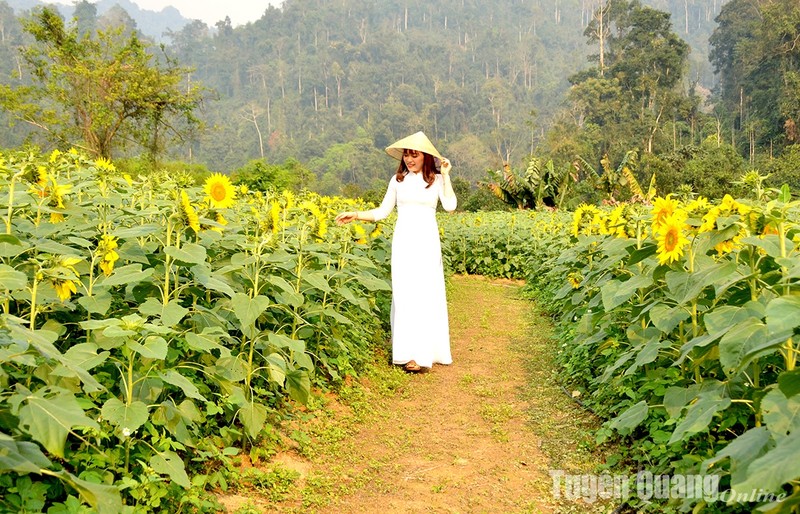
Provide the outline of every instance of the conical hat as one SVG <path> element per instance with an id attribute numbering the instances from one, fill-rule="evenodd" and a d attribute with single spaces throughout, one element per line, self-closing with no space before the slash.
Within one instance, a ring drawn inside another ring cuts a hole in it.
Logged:
<path id="1" fill-rule="evenodd" d="M 432 155 L 437 158 L 442 159 L 442 157 L 425 134 L 421 131 L 399 140 L 386 148 L 386 152 L 392 157 L 398 160 L 402 159 L 403 149 L 415 150 Z"/>

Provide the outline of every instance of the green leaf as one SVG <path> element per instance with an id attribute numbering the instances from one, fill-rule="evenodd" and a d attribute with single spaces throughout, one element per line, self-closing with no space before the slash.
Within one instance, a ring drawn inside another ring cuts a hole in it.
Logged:
<path id="1" fill-rule="evenodd" d="M 188 346 L 193 350 L 207 353 L 216 350 L 227 352 L 227 348 L 219 344 L 220 336 L 214 329 L 207 327 L 199 334 L 192 332 L 188 332 L 184 335 Z"/>
<path id="2" fill-rule="evenodd" d="M 630 251 L 630 256 L 627 262 L 627 266 L 631 266 L 642 261 L 647 258 L 651 256 L 656 254 L 657 250 L 657 244 L 645 244 L 639 249 L 635 249 L 635 247 L 629 247 L 627 251 Z"/>
<path id="3" fill-rule="evenodd" d="M 654 306 L 650 312 L 650 318 L 654 326 L 664 333 L 669 334 L 683 321 L 690 317 L 690 312 L 683 306 L 670 307 L 659 303 Z"/>
<path id="4" fill-rule="evenodd" d="M 778 376 L 778 383 L 779 387 L 786 397 L 792 397 L 800 393 L 800 369 L 795 369 L 791 371 L 785 371 Z"/>
<path id="5" fill-rule="evenodd" d="M 791 202 L 792 195 L 791 194 L 790 188 L 787 183 L 783 183 L 780 189 L 780 193 L 778 197 L 778 201 L 785 203 Z"/>
<path id="6" fill-rule="evenodd" d="M 741 482 L 732 482 L 731 486 L 736 492 L 749 494 L 753 491 L 762 491 L 775 492 L 783 485 L 798 478 L 800 474 L 800 431 L 796 431 L 783 439 L 771 450 L 751 462 L 747 469 L 747 474 Z"/>
<path id="7" fill-rule="evenodd" d="M 265 360 L 267 361 L 270 380 L 282 386 L 284 386 L 286 379 L 286 373 L 287 367 L 285 359 L 281 354 L 275 352 L 268 355 Z"/>
<path id="8" fill-rule="evenodd" d="M 363 271 L 355 275 L 355 278 L 358 283 L 362 285 L 368 290 L 372 292 L 377 291 L 391 291 L 391 284 L 386 280 L 376 277 L 369 273 Z"/>
<path id="9" fill-rule="evenodd" d="M 60 351 L 53 344 L 58 338 L 58 333 L 45 329 L 31 330 L 25 326 L 14 324 L 8 324 L 6 328 L 9 332 L 12 338 L 17 341 L 25 341 L 28 345 L 32 347 L 44 357 L 50 359 L 58 359 L 61 355 Z"/>
<path id="10" fill-rule="evenodd" d="M 172 481 L 187 489 L 191 487 L 190 481 L 185 469 L 184 461 L 175 453 L 171 451 L 165 451 L 154 455 L 150 458 L 149 462 L 154 471 L 160 474 L 168 475 Z"/>
<path id="11" fill-rule="evenodd" d="M 765 324 L 754 318 L 748 318 L 732 327 L 721 340 L 719 344 L 719 349 L 720 355 L 719 359 L 725 373 L 730 374 L 736 372 L 741 364 L 745 355 L 754 347 L 768 338 L 768 330 Z"/>
<path id="12" fill-rule="evenodd" d="M 190 380 L 174 369 L 170 369 L 162 373 L 158 374 L 164 381 L 181 389 L 187 397 L 199 400 L 206 401 L 206 398 L 202 395 L 194 384 Z"/>
<path id="13" fill-rule="evenodd" d="M 302 274 L 302 280 L 310 285 L 315 288 L 321 291 L 330 293 L 332 290 L 324 273 L 320 271 L 307 271 Z"/>
<path id="14" fill-rule="evenodd" d="M 726 261 L 721 263 L 717 263 L 699 271 L 692 273 L 681 271 L 671 271 L 666 273 L 665 280 L 671 298 L 680 304 L 684 304 L 698 297 L 704 288 L 718 281 L 722 281 L 735 272 L 737 266 L 735 261 Z"/>
<path id="15" fill-rule="evenodd" d="M 10 266 L 4 264 L 0 264 L 0 290 L 5 290 L 10 291 L 24 289 L 27 285 L 27 276 L 23 273 Z"/>
<path id="16" fill-rule="evenodd" d="M 60 364 L 50 373 L 55 376 L 77 377 L 83 382 L 85 391 L 91 394 L 105 389 L 89 371 L 93 368 L 103 363 L 109 357 L 109 352 L 105 351 L 97 354 L 98 346 L 93 343 L 81 343 L 74 346 L 70 347 L 64 355 L 58 359 Z"/>
<path id="17" fill-rule="evenodd" d="M 159 336 L 148 336 L 145 340 L 144 344 L 140 344 L 132 340 L 126 341 L 126 346 L 132 350 L 138 353 L 145 358 L 163 360 L 166 358 L 168 350 L 168 345 L 165 339 Z"/>
<path id="18" fill-rule="evenodd" d="M 50 467 L 52 463 L 41 451 L 38 445 L 30 442 L 18 441 L 4 433 L 0 432 L 0 474 L 11 471 L 20 474 L 35 473 L 39 473 L 41 469 Z"/>
<path id="19" fill-rule="evenodd" d="M 742 238 L 741 242 L 755 246 L 765 251 L 770 257 L 777 258 L 781 258 L 781 251 L 780 236 L 776 234 L 769 234 L 758 237 L 753 236 Z M 784 242 L 787 254 L 792 251 L 794 244 L 790 239 L 784 237 Z"/>
<path id="20" fill-rule="evenodd" d="M 102 316 L 106 314 L 111 305 L 112 297 L 106 290 L 101 290 L 91 296 L 82 296 L 78 298 L 78 302 L 89 314 L 97 314 Z"/>
<path id="21" fill-rule="evenodd" d="M 663 403 L 670 419 L 678 418 L 686 405 L 697 397 L 698 392 L 700 388 L 698 383 L 685 388 L 672 386 L 667 388 L 664 395 Z"/>
<path id="22" fill-rule="evenodd" d="M 301 340 L 295 340 L 285 335 L 272 332 L 269 332 L 268 339 L 269 343 L 275 347 L 280 348 L 286 348 L 292 351 L 301 353 L 305 351 L 305 342 Z"/>
<path id="23" fill-rule="evenodd" d="M 20 427 L 35 440 L 42 444 L 51 454 L 63 458 L 66 439 L 71 430 L 76 427 L 87 427 L 99 430 L 100 428 L 96 421 L 86 416 L 72 392 L 62 391 L 50 398 L 45 397 L 42 389 L 26 398 L 26 404 L 19 409 Z"/>
<path id="24" fill-rule="evenodd" d="M 725 334 L 734 326 L 752 317 L 754 317 L 750 310 L 739 306 L 723 305 L 712 310 L 704 314 L 703 318 L 703 322 L 709 334 L 720 336 Z"/>
<path id="25" fill-rule="evenodd" d="M 762 426 L 752 428 L 731 441 L 712 458 L 703 462 L 702 469 L 710 469 L 719 462 L 726 458 L 730 458 L 731 481 L 735 482 L 739 482 L 745 479 L 747 474 L 747 468 L 754 459 L 763 454 L 770 440 L 770 434 L 768 429 Z"/>
<path id="26" fill-rule="evenodd" d="M 132 227 L 116 229 L 112 234 L 114 236 L 120 239 L 130 239 L 137 238 L 160 232 L 164 228 L 159 224 L 145 224 Z"/>
<path id="27" fill-rule="evenodd" d="M 341 314 L 334 309 L 330 307 L 326 307 L 323 311 L 324 314 L 332 318 L 338 322 L 345 325 L 352 325 L 353 321 L 345 316 Z"/>
<path id="28" fill-rule="evenodd" d="M 713 417 L 716 413 L 729 407 L 732 404 L 730 398 L 721 398 L 710 395 L 700 397 L 697 402 L 690 406 L 684 419 L 678 424 L 671 437 L 668 444 L 672 444 L 683 440 L 693 435 L 702 431 L 706 431 Z"/>
<path id="29" fill-rule="evenodd" d="M 312 359 L 310 355 L 304 352 L 300 353 L 294 353 L 293 356 L 296 367 L 303 368 L 311 372 L 314 368 L 314 364 Z"/>
<path id="30" fill-rule="evenodd" d="M 645 288 L 653 284 L 653 279 L 651 275 L 642 274 L 633 277 L 624 282 L 612 281 L 606 284 L 602 289 L 602 296 L 603 306 L 606 311 L 610 311 L 629 300 L 640 288 Z"/>
<path id="31" fill-rule="evenodd" d="M 173 246 L 169 246 L 164 249 L 165 253 L 177 261 L 181 265 L 188 266 L 205 263 L 206 257 L 206 247 L 192 243 L 186 243 L 180 249 Z"/>
<path id="32" fill-rule="evenodd" d="M 631 375 L 641 366 L 652 362 L 657 358 L 659 350 L 663 347 L 669 346 L 669 341 L 664 342 L 657 340 L 652 340 L 641 347 L 638 351 L 635 361 L 623 374 L 623 376 Z"/>
<path id="33" fill-rule="evenodd" d="M 792 432 L 800 432 L 800 396 L 794 396 L 788 399 L 780 389 L 773 389 L 765 395 L 761 402 L 761 410 L 764 421 L 772 434 L 774 440 L 778 441 L 785 437 Z"/>
<path id="34" fill-rule="evenodd" d="M 124 512 L 121 495 L 117 487 L 87 481 L 79 478 L 63 470 L 56 473 L 47 473 L 58 477 L 61 481 L 75 489 L 83 500 L 91 506 L 97 514 L 117 514 Z"/>
<path id="35" fill-rule="evenodd" d="M 111 287 L 120 285 L 137 284 L 149 278 L 154 272 L 154 268 L 149 268 L 142 270 L 142 265 L 138 263 L 134 263 L 123 267 L 116 268 L 112 274 L 99 282 L 99 285 L 105 287 Z"/>
<path id="36" fill-rule="evenodd" d="M 646 401 L 643 400 L 632 406 L 615 418 L 610 421 L 609 428 L 616 430 L 622 435 L 626 435 L 631 433 L 631 431 L 647 418 L 649 408 Z"/>
<path id="37" fill-rule="evenodd" d="M 214 373 L 215 373 L 222 378 L 231 382 L 241 382 L 247 375 L 247 370 L 245 365 L 237 356 L 221 356 L 216 362 L 214 366 Z"/>
<path id="38" fill-rule="evenodd" d="M 123 430 L 127 429 L 131 434 L 148 421 L 149 415 L 147 405 L 140 401 L 133 401 L 129 406 L 117 398 L 111 398 L 102 406 L 101 413 L 104 419 Z"/>
<path id="39" fill-rule="evenodd" d="M 351 289 L 345 286 L 341 286 L 337 288 L 337 292 L 346 300 L 351 303 L 356 305 L 364 311 L 369 312 L 370 308 L 369 302 L 364 298 L 356 296 Z"/>
<path id="40" fill-rule="evenodd" d="M 267 415 L 267 407 L 258 403 L 250 402 L 241 407 L 239 411 L 239 416 L 242 423 L 251 439 L 255 439 L 264 427 Z"/>
<path id="41" fill-rule="evenodd" d="M 769 330 L 770 334 L 788 333 L 791 334 L 795 327 L 800 326 L 800 297 L 787 295 L 773 299 L 766 305 L 766 323 Z"/>
<path id="42" fill-rule="evenodd" d="M 214 273 L 209 269 L 204 266 L 194 266 L 192 269 L 193 276 L 198 283 L 209 290 L 218 292 L 232 298 L 235 294 L 234 290 L 226 280 L 226 277 L 218 273 Z"/>
<path id="43" fill-rule="evenodd" d="M 286 373 L 286 389 L 292 399 L 304 405 L 307 403 L 311 387 L 307 371 L 300 370 L 296 370 Z"/>
<path id="44" fill-rule="evenodd" d="M 190 310 L 180 305 L 179 300 L 172 300 L 162 307 L 161 318 L 161 322 L 164 326 L 173 327 L 179 323 Z"/>
<path id="45" fill-rule="evenodd" d="M 239 320 L 243 327 L 249 327 L 253 326 L 258 317 L 265 311 L 270 304 L 269 298 L 262 295 L 258 295 L 251 299 L 247 294 L 240 293 L 236 293 L 232 299 L 231 303 L 234 313 Z"/>

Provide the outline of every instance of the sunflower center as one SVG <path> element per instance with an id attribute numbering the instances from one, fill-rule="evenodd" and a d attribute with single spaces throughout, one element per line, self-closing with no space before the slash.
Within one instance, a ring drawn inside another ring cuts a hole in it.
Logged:
<path id="1" fill-rule="evenodd" d="M 664 246 L 666 251 L 669 252 L 673 251 L 676 247 L 679 239 L 677 231 L 675 228 L 671 228 L 671 229 L 667 231 L 664 237 Z"/>
<path id="2" fill-rule="evenodd" d="M 210 191 L 210 195 L 214 200 L 219 202 L 224 200 L 227 195 L 227 191 L 224 184 L 220 183 L 216 183 L 211 186 Z"/>

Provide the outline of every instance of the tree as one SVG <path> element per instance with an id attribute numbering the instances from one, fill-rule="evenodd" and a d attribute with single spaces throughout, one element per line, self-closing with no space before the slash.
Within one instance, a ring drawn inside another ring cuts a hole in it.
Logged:
<path id="1" fill-rule="evenodd" d="M 775 143 L 779 147 L 797 142 L 797 127 L 800 122 L 800 94 L 798 90 L 800 70 L 800 7 L 795 0 L 733 0 L 724 6 L 717 19 L 719 25 L 710 38 L 712 48 L 710 59 L 720 77 L 718 96 L 731 114 L 735 129 L 749 131 L 747 140 L 752 160 L 755 145 L 771 145 Z M 737 142 L 746 143 L 742 137 Z"/>
<path id="2" fill-rule="evenodd" d="M 184 87 L 182 77 L 188 72 L 166 56 L 160 60 L 151 52 L 152 47 L 132 33 L 123 37 L 122 26 L 98 31 L 93 35 L 81 35 L 75 23 L 67 26 L 55 11 L 45 8 L 37 11 L 23 23 L 24 29 L 34 37 L 36 42 L 23 50 L 23 57 L 33 76 L 34 84 L 0 89 L 0 102 L 19 120 L 36 127 L 60 145 L 80 147 L 99 157 L 110 158 L 114 152 L 124 150 L 129 143 L 138 144 L 154 159 L 164 151 L 168 137 L 181 138 L 183 129 L 178 129 L 178 122 L 184 121 L 191 125 L 198 124 L 193 114 L 201 98 L 201 90 L 196 86 Z"/>
<path id="3" fill-rule="evenodd" d="M 82 37 L 89 36 L 94 33 L 98 25 L 97 10 L 96 5 L 85 0 L 81 0 L 75 4 L 75 8 L 73 16 L 78 30 L 78 34 Z"/>
<path id="4" fill-rule="evenodd" d="M 295 159 L 288 159 L 282 164 L 270 164 L 262 159 L 250 161 L 244 168 L 235 171 L 232 175 L 233 182 L 238 185 L 242 184 L 253 190 L 265 191 L 274 190 L 291 189 L 296 191 L 309 188 L 313 185 L 315 179 L 314 174 Z"/>
<path id="5" fill-rule="evenodd" d="M 581 114 L 578 123 L 592 124 L 602 128 L 600 155 L 610 152 L 621 154 L 633 147 L 640 147 L 646 152 L 653 152 L 665 118 L 680 110 L 687 111 L 685 106 L 688 96 L 680 88 L 690 47 L 672 32 L 669 13 L 642 6 L 638 0 L 608 0 L 607 4 L 601 7 L 585 31 L 590 43 L 606 38 L 602 48 L 603 55 L 596 57 L 604 64 L 575 74 L 569 80 L 574 84 L 568 95 Z"/>

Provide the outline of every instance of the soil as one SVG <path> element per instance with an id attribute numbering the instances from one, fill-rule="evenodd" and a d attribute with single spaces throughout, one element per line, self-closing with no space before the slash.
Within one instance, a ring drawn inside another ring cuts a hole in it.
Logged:
<path id="1" fill-rule="evenodd" d="M 451 276 L 448 288 L 451 346 L 454 363 L 449 366 L 436 365 L 428 373 L 408 374 L 392 367 L 365 379 L 338 397 L 326 396 L 325 405 L 296 423 L 290 430 L 302 442 L 280 450 L 263 469 L 291 471 L 293 479 L 282 495 L 253 489 L 220 498 L 230 513 L 271 512 L 379 513 L 412 512 L 463 513 L 525 512 L 536 513 L 596 511 L 597 506 L 567 504 L 553 495 L 552 469 L 589 472 L 598 459 L 584 448 L 597 421 L 579 408 L 555 382 L 551 328 L 547 319 L 537 316 L 531 302 L 520 298 L 521 282 L 469 276 Z"/>

